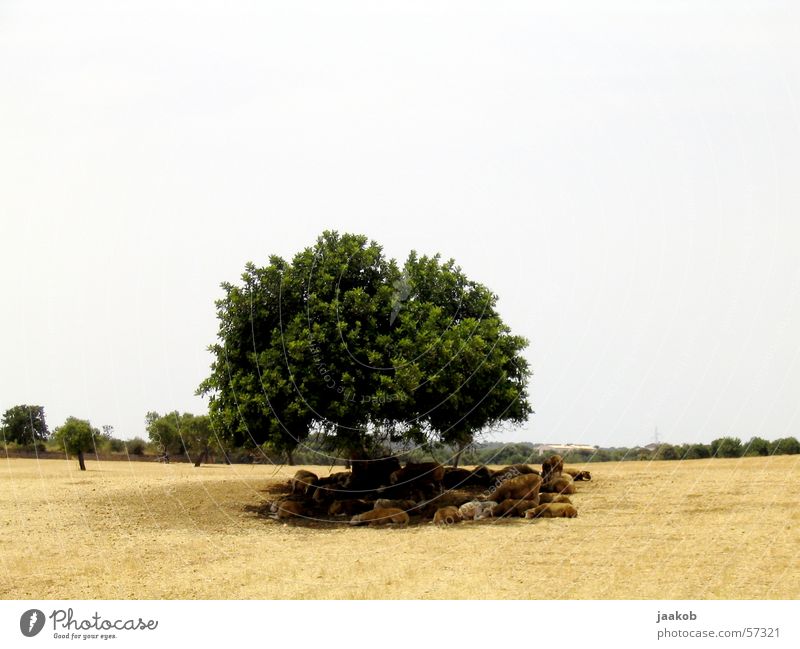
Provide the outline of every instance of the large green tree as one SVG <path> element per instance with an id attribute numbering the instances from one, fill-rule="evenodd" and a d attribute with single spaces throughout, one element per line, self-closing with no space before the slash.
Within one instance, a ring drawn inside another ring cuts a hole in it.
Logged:
<path id="1" fill-rule="evenodd" d="M 69 417 L 62 426 L 58 427 L 54 432 L 54 437 L 65 450 L 69 454 L 77 455 L 81 471 L 86 470 L 84 459 L 84 453 L 88 452 L 94 449 L 95 445 L 95 439 L 101 435 L 100 431 L 92 426 L 88 420 L 83 420 L 73 417 Z"/>
<path id="2" fill-rule="evenodd" d="M 46 440 L 49 436 L 49 431 L 45 419 L 44 406 L 28 405 L 17 405 L 5 411 L 0 426 L 6 442 L 13 442 L 23 445 L 27 445 Z"/>
<path id="3" fill-rule="evenodd" d="M 531 411 L 527 398 L 528 364 L 521 354 L 528 341 L 512 334 L 496 311 L 497 297 L 485 287 L 468 279 L 452 260 L 443 264 L 439 257 L 419 257 L 413 252 L 402 266 L 385 256 L 380 246 L 363 236 L 326 232 L 289 262 L 273 255 L 265 268 L 247 264 L 240 285 L 223 283 L 224 297 L 217 302 L 218 342 L 210 347 L 214 357 L 210 374 L 197 391 L 208 396 L 212 421 L 236 445 L 263 446 L 289 454 L 313 432 L 325 438 L 332 453 L 356 459 L 375 457 L 394 444 L 452 444 L 463 446 L 481 432 L 508 422 L 522 422 Z"/>

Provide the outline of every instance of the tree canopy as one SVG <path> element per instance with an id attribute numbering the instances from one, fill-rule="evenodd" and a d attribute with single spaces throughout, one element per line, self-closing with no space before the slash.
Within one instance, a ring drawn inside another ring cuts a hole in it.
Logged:
<path id="1" fill-rule="evenodd" d="M 741 441 L 739 438 L 727 436 L 713 440 L 710 445 L 712 457 L 731 458 L 742 457 L 743 451 Z"/>
<path id="2" fill-rule="evenodd" d="M 209 416 L 186 413 L 181 414 L 177 410 L 161 415 L 155 411 L 147 412 L 145 419 L 147 432 L 150 440 L 159 450 L 165 458 L 177 454 L 196 455 L 195 462 L 197 466 L 208 457 L 214 437 Z"/>
<path id="3" fill-rule="evenodd" d="M 754 436 L 748 441 L 744 450 L 744 456 L 768 456 L 770 453 L 768 441 L 760 437 Z"/>
<path id="4" fill-rule="evenodd" d="M 483 431 L 507 422 L 520 423 L 532 412 L 526 395 L 530 369 L 522 353 L 528 341 L 512 334 L 496 310 L 497 296 L 484 286 L 468 279 L 455 262 L 410 253 L 403 266 L 385 256 L 379 245 L 363 236 L 326 232 L 289 262 L 274 255 L 263 268 L 248 262 L 239 285 L 223 283 L 224 296 L 216 303 L 219 324 L 218 341 L 210 347 L 214 357 L 210 374 L 197 391 L 208 396 L 212 422 L 236 445 L 262 446 L 290 453 L 313 431 L 328 439 L 330 452 L 349 457 L 373 457 L 395 444 L 465 444 Z"/>
<path id="5" fill-rule="evenodd" d="M 95 443 L 95 438 L 101 435 L 100 431 L 92 426 L 88 420 L 83 420 L 73 417 L 68 417 L 64 424 L 56 429 L 54 433 L 54 437 L 65 450 L 69 454 L 77 455 L 79 462 L 80 470 L 86 470 L 84 459 L 84 453 L 93 450 Z"/>
<path id="6" fill-rule="evenodd" d="M 6 442 L 14 442 L 21 445 L 27 445 L 46 440 L 49 436 L 49 431 L 45 420 L 44 407 L 33 405 L 17 405 L 5 411 L 0 424 Z"/>
<path id="7" fill-rule="evenodd" d="M 770 443 L 770 454 L 776 455 L 787 454 L 800 454 L 800 442 L 794 437 L 788 437 L 775 440 Z"/>

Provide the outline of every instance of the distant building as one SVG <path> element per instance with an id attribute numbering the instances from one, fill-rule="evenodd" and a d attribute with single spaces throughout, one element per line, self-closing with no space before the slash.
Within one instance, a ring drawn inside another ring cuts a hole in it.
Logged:
<path id="1" fill-rule="evenodd" d="M 561 454 L 580 451 L 587 452 L 593 452 L 599 449 L 597 446 L 570 444 L 541 444 L 534 447 L 540 453 L 552 452 Z"/>

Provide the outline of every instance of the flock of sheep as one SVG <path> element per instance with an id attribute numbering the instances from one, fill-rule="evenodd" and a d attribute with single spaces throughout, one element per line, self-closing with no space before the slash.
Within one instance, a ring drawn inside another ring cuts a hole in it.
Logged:
<path id="1" fill-rule="evenodd" d="M 541 518 L 576 517 L 578 512 L 568 496 L 575 493 L 575 481 L 591 480 L 589 472 L 564 468 L 561 456 L 553 455 L 544 461 L 540 471 L 522 463 L 494 471 L 483 465 L 472 470 L 447 467 L 437 463 L 407 463 L 403 468 L 395 457 L 353 463 L 351 471 L 338 472 L 322 478 L 309 471 L 299 470 L 287 484 L 288 490 L 279 500 L 268 504 L 266 510 L 277 520 L 296 518 L 320 521 L 341 521 L 343 516 L 352 525 L 406 525 L 412 522 L 429 522 L 442 525 L 454 524 L 465 520 L 508 517 Z"/>

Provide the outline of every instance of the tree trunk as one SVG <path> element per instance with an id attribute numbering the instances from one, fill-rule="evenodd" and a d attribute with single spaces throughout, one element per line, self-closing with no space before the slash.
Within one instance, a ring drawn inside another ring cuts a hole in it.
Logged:
<path id="1" fill-rule="evenodd" d="M 286 451 L 287 460 L 287 464 L 290 466 L 294 466 L 293 451 L 289 450 Z"/>
<path id="2" fill-rule="evenodd" d="M 80 469 L 81 471 L 85 471 L 86 469 L 83 451 L 81 451 L 77 452 Z"/>
<path id="3" fill-rule="evenodd" d="M 456 468 L 459 466 L 460 459 L 463 452 L 468 444 L 460 444 L 457 452 L 454 458 L 453 463 L 453 467 Z"/>
<path id="4" fill-rule="evenodd" d="M 199 467 L 202 463 L 202 462 L 207 461 L 209 450 L 208 446 L 206 446 L 201 453 L 197 458 L 194 465 L 195 467 Z"/>

